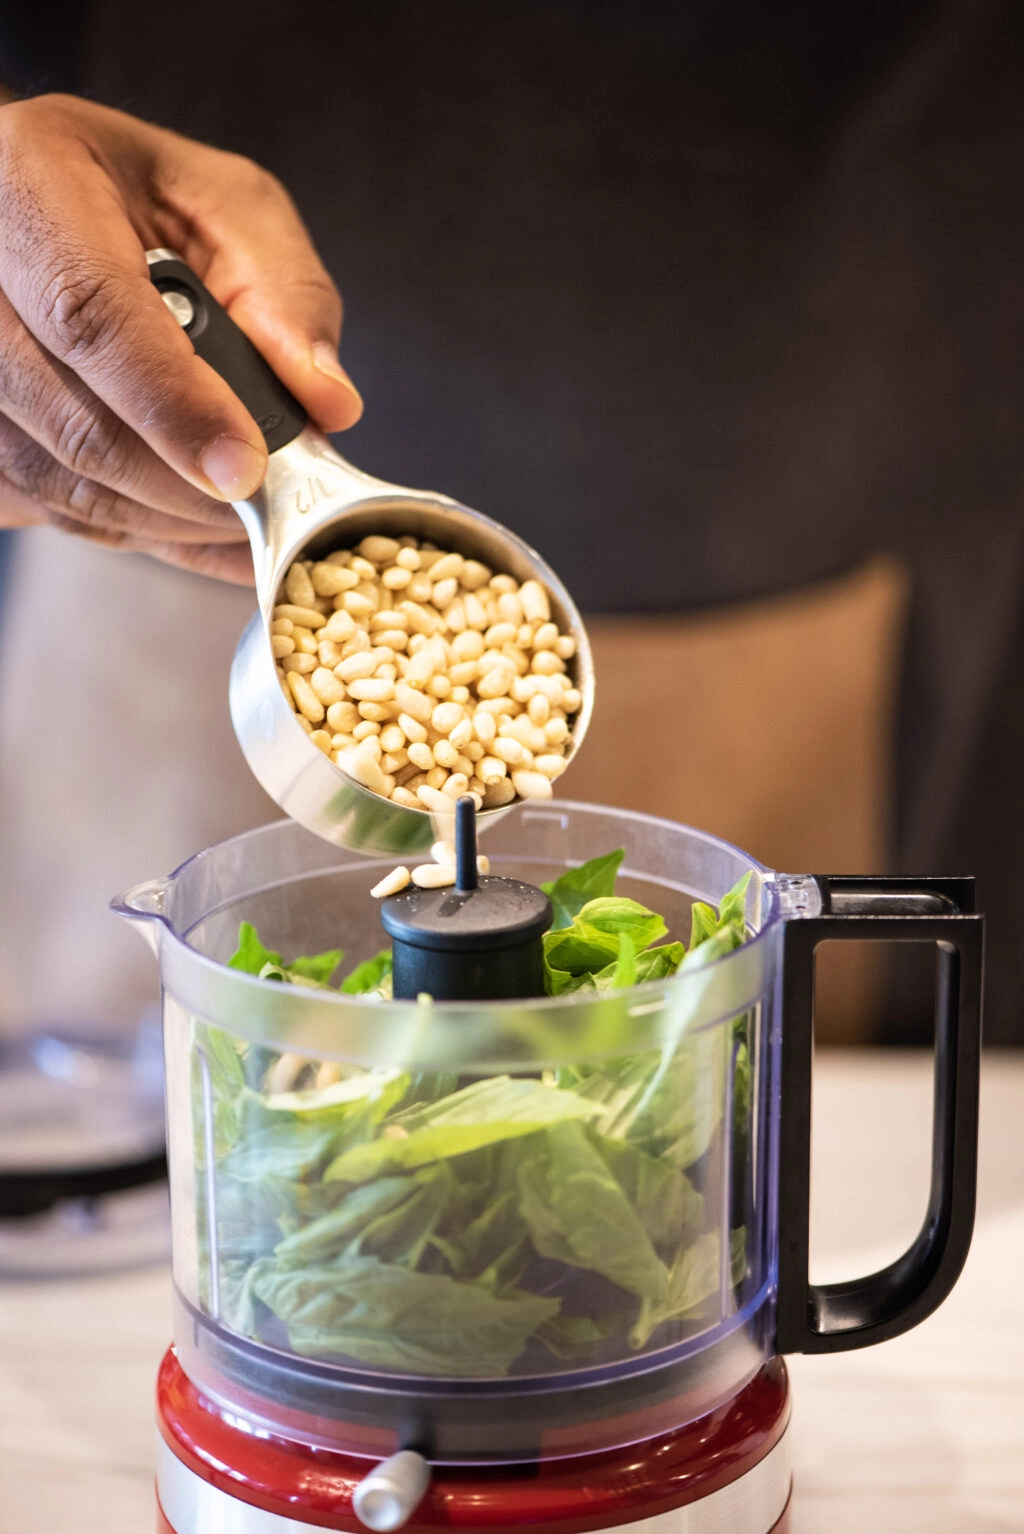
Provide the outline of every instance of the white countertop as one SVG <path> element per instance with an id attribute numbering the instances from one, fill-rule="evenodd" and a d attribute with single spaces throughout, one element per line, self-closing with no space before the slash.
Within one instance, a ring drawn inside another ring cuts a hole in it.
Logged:
<path id="1" fill-rule="evenodd" d="M 988 1055 L 983 1074 L 980 1200 L 973 1250 L 958 1288 L 938 1313 L 909 1335 L 863 1352 L 790 1360 L 794 1386 L 795 1534 L 991 1534 L 1024 1529 L 1024 1336 L 1019 1299 L 1024 1273 L 1024 1055 Z M 167 1271 L 160 1269 L 103 1279 L 0 1284 L 0 1534 L 149 1534 L 154 1526 L 152 1397 L 156 1366 L 170 1335 L 170 1297 Z M 924 1056 L 866 1053 L 819 1053 L 815 1081 L 815 1279 L 854 1277 L 873 1270 L 907 1245 L 923 1215 L 929 1158 L 930 1070 Z"/>

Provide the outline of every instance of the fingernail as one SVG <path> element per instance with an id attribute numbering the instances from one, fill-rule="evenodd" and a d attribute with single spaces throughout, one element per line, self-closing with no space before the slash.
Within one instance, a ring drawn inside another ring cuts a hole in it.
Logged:
<path id="1" fill-rule="evenodd" d="M 328 342 L 316 342 L 311 350 L 315 368 L 334 382 L 344 385 L 355 397 L 361 407 L 363 402 L 358 390 L 338 359 L 335 348 Z"/>
<path id="2" fill-rule="evenodd" d="M 218 438 L 203 451 L 199 461 L 200 471 L 220 495 L 229 500 L 240 499 L 254 492 L 262 480 L 266 471 L 266 457 L 242 439 L 226 435 Z"/>

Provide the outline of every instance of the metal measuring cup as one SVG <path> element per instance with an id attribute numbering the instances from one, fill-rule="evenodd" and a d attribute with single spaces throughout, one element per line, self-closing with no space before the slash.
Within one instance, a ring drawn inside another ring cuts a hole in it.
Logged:
<path id="1" fill-rule="evenodd" d="M 270 644 L 270 623 L 284 576 L 296 557 L 320 558 L 338 546 L 353 546 L 368 534 L 409 535 L 480 561 L 521 581 L 536 579 L 548 590 L 553 620 L 576 640 L 577 650 L 569 669 L 583 699 L 570 732 L 567 762 L 578 750 L 591 717 L 594 688 L 592 656 L 582 619 L 563 584 L 537 552 L 498 522 L 445 496 L 390 484 L 359 471 L 341 457 L 190 268 L 168 249 L 147 252 L 151 279 L 200 356 L 226 380 L 259 423 L 270 454 L 266 479 L 252 498 L 234 503 L 251 542 L 259 609 L 240 638 L 230 676 L 230 709 L 235 732 L 249 766 L 265 790 L 288 816 L 327 840 L 370 855 L 410 855 L 428 849 L 439 833 L 436 816 L 377 796 L 349 776 L 311 742 L 283 694 Z M 478 812 L 481 828 L 521 802 Z"/>

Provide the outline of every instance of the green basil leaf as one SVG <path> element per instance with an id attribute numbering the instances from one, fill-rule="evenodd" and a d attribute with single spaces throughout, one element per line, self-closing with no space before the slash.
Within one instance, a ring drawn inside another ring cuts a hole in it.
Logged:
<path id="1" fill-rule="evenodd" d="M 363 994 L 377 990 L 385 978 L 392 974 L 392 954 L 390 949 L 384 949 L 358 965 L 342 982 L 339 990 L 344 994 Z"/>
<path id="2" fill-rule="evenodd" d="M 616 1179 L 630 1205 L 640 1219 L 653 1246 L 660 1252 L 675 1253 L 681 1241 L 697 1235 L 704 1221 L 704 1199 L 685 1175 L 663 1161 L 652 1158 L 627 1141 L 611 1139 L 592 1132 L 593 1142 Z"/>
<path id="3" fill-rule="evenodd" d="M 228 966 L 259 977 L 266 965 L 280 967 L 282 963 L 281 955 L 265 948 L 259 938 L 255 928 L 251 923 L 243 921 L 240 925 L 236 952 L 228 961 Z"/>
<path id="4" fill-rule="evenodd" d="M 684 945 L 679 941 L 647 949 L 636 956 L 636 974 L 634 983 L 639 984 L 669 977 L 676 973 L 685 955 Z"/>
<path id="5" fill-rule="evenodd" d="M 478 1284 L 462 1283 L 443 1275 L 423 1273 L 352 1254 L 329 1267 L 263 1270 L 252 1282 L 253 1292 L 287 1325 L 291 1348 L 302 1356 L 346 1355 L 370 1366 L 408 1373 L 458 1377 L 500 1376 L 506 1374 L 534 1331 L 559 1312 L 559 1300 L 526 1294 L 497 1296 Z"/>
<path id="6" fill-rule="evenodd" d="M 578 1123 L 567 1123 L 548 1129 L 532 1155 L 522 1160 L 519 1170 L 520 1209 L 537 1251 L 546 1257 L 598 1273 L 631 1293 L 656 1300 L 666 1298 L 669 1272 L 657 1254 L 642 1223 L 609 1166 Z"/>
<path id="7" fill-rule="evenodd" d="M 663 918 L 634 900 L 624 897 L 603 897 L 587 901 L 574 921 L 611 936 L 627 935 L 638 953 L 666 934 L 667 928 Z"/>
<path id="8" fill-rule="evenodd" d="M 702 1319 L 707 1309 L 707 1301 L 718 1294 L 720 1282 L 720 1241 L 717 1232 L 704 1234 L 682 1250 L 671 1268 L 667 1295 L 659 1301 L 643 1301 L 638 1319 L 630 1334 L 630 1344 L 636 1349 L 642 1348 L 656 1329 L 667 1321 L 680 1321 Z"/>
<path id="9" fill-rule="evenodd" d="M 418 1189 L 412 1177 L 392 1177 L 356 1187 L 346 1193 L 334 1209 L 290 1235 L 274 1247 L 274 1255 L 280 1263 L 292 1266 L 302 1266 L 327 1260 L 339 1253 L 373 1220 L 401 1203 Z"/>
<path id="10" fill-rule="evenodd" d="M 327 987 L 332 976 L 344 956 L 344 949 L 335 949 L 313 956 L 302 956 L 298 957 L 285 966 L 285 973 L 291 979 L 305 979 L 310 980 L 323 987 Z"/>
<path id="11" fill-rule="evenodd" d="M 541 885 L 541 889 L 550 897 L 554 911 L 552 930 L 568 926 L 589 899 L 613 895 L 617 873 L 624 857 L 624 849 L 620 849 L 591 860 L 576 868 L 568 870 L 557 878 Z"/>
<path id="12" fill-rule="evenodd" d="M 450 1158 L 515 1137 L 531 1134 L 560 1119 L 593 1116 L 601 1111 L 599 1106 L 530 1078 L 497 1077 L 481 1080 L 437 1102 L 413 1110 L 385 1128 L 381 1136 L 369 1143 L 354 1145 L 337 1158 L 324 1172 L 324 1181 L 364 1182 L 385 1172 L 413 1168 L 444 1158 Z"/>

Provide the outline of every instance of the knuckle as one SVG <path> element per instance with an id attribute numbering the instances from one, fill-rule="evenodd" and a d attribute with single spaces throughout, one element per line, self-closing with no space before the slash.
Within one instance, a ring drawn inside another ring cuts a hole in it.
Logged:
<path id="1" fill-rule="evenodd" d="M 120 520 L 116 515 L 118 502 L 116 495 L 90 479 L 78 475 L 68 477 L 64 489 L 62 509 L 67 511 L 76 521 L 89 527 L 100 528 L 109 533 Z"/>
<path id="2" fill-rule="evenodd" d="M 88 480 L 104 479 L 108 482 L 122 478 L 127 468 L 130 451 L 130 433 L 125 424 L 94 401 L 78 401 L 58 425 L 53 452 L 57 459 L 71 472 Z"/>
<path id="3" fill-rule="evenodd" d="M 49 328 L 48 342 L 60 360 L 71 367 L 100 358 L 117 341 L 124 320 L 116 300 L 117 280 L 113 273 L 94 266 L 86 267 L 70 264 L 61 267 L 43 286 L 40 303 Z"/>

